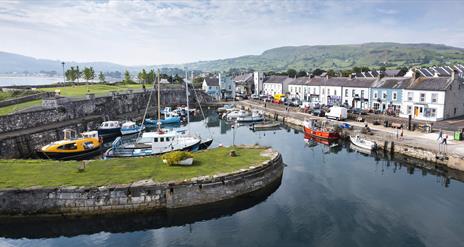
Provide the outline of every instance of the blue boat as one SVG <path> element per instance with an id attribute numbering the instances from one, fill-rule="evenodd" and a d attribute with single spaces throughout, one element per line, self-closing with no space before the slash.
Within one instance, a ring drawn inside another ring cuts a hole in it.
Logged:
<path id="1" fill-rule="evenodd" d="M 123 124 L 122 123 L 121 130 L 121 134 L 124 135 L 129 135 L 138 133 L 145 128 L 144 127 L 144 126 L 137 125 L 135 122 L 128 121 Z"/>
<path id="2" fill-rule="evenodd" d="M 172 117 L 167 117 L 163 119 L 160 120 L 160 122 L 162 125 L 171 124 L 180 124 L 181 122 L 181 118 L 178 116 L 170 116 Z M 158 122 L 158 120 L 154 119 L 145 119 L 145 120 L 144 124 L 150 126 L 156 126 Z"/>

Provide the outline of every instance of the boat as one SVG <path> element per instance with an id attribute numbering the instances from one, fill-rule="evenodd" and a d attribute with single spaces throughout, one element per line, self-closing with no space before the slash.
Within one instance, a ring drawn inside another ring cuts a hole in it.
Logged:
<path id="1" fill-rule="evenodd" d="M 123 123 L 121 127 L 121 134 L 124 135 L 130 135 L 138 133 L 144 129 L 146 127 L 144 126 L 138 125 L 134 122 L 130 121 L 126 121 L 128 122 Z"/>
<path id="2" fill-rule="evenodd" d="M 310 144 L 314 143 L 318 143 L 326 145 L 330 147 L 334 147 L 331 145 L 336 144 L 334 145 L 338 146 L 338 143 L 335 141 L 337 140 L 332 140 L 321 138 L 315 137 L 311 135 L 305 133 L 304 135 L 304 139 L 305 143 Z"/>
<path id="3" fill-rule="evenodd" d="M 144 132 L 141 137 L 136 140 L 135 143 L 133 141 L 125 142 L 120 136 L 112 143 L 112 147 L 105 152 L 105 157 L 111 158 L 116 157 L 136 157 L 143 156 L 158 155 L 174 151 L 196 151 L 200 149 L 201 139 L 195 136 L 173 130 L 161 129 L 155 132 Z"/>
<path id="4" fill-rule="evenodd" d="M 251 125 L 250 129 L 251 129 L 255 131 L 262 130 L 275 129 L 279 128 L 281 124 L 278 122 L 269 122 L 267 123 L 255 123 Z"/>
<path id="5" fill-rule="evenodd" d="M 84 159 L 92 157 L 101 153 L 101 148 L 103 143 L 103 139 L 98 136 L 98 131 L 83 132 L 80 137 L 78 137 L 76 131 L 69 129 L 64 129 L 64 136 L 63 140 L 53 142 L 44 146 L 37 150 L 37 154 L 42 158 L 46 159 L 67 160 L 77 160 Z"/>
<path id="6" fill-rule="evenodd" d="M 360 137 L 362 136 L 357 135 L 355 136 L 350 136 L 350 139 L 351 143 L 358 147 L 368 150 L 372 150 L 376 149 L 377 146 L 375 142 L 367 140 L 367 139 Z"/>
<path id="7" fill-rule="evenodd" d="M 162 125 L 171 124 L 180 124 L 181 122 L 181 118 L 178 116 L 168 116 L 159 121 L 156 119 L 145 119 L 144 124 L 144 125 L 155 126 L 159 123 Z"/>
<path id="8" fill-rule="evenodd" d="M 227 113 L 232 111 L 235 110 L 235 106 L 231 104 L 227 104 L 222 107 L 219 107 L 217 110 L 218 113 Z"/>
<path id="9" fill-rule="evenodd" d="M 225 115 L 225 118 L 228 120 L 232 120 L 236 119 L 240 117 L 244 117 L 252 115 L 251 114 L 250 112 L 242 110 L 233 110 Z"/>
<path id="10" fill-rule="evenodd" d="M 259 122 L 264 121 L 264 117 L 262 113 L 257 111 L 252 111 L 251 115 L 245 116 L 243 116 L 237 117 L 237 122 L 240 123 L 248 123 Z"/>
<path id="11" fill-rule="evenodd" d="M 305 120 L 304 123 L 304 130 L 305 134 L 312 135 L 310 136 L 329 140 L 337 140 L 341 137 L 340 136 L 338 132 L 334 127 L 328 126 L 327 122 L 324 122 L 321 124 L 313 120 Z"/>
<path id="12" fill-rule="evenodd" d="M 119 121 L 105 121 L 99 126 L 98 131 L 98 135 L 101 136 L 120 136 L 121 134 L 121 125 Z"/>
<path id="13" fill-rule="evenodd" d="M 199 146 L 199 150 L 204 150 L 206 149 L 212 144 L 213 140 L 212 138 L 207 138 L 209 139 L 203 140 L 201 141 Z"/>

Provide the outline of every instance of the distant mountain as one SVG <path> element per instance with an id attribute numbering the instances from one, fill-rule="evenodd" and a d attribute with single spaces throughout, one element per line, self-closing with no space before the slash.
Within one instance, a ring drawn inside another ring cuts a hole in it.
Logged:
<path id="1" fill-rule="evenodd" d="M 364 43 L 366 44 L 344 45 L 293 46 L 276 48 L 264 51 L 261 55 L 252 55 L 226 59 L 196 62 L 192 63 L 172 65 L 140 66 L 127 66 L 106 62 L 92 62 L 88 63 L 66 62 L 66 68 L 77 65 L 80 67 L 91 66 L 97 71 L 121 71 L 128 70 L 135 73 L 143 68 L 165 67 L 178 68 L 169 70 L 172 73 L 183 74 L 181 69 L 185 66 L 191 69 L 205 71 L 226 71 L 232 68 L 250 68 L 256 70 L 273 71 L 282 71 L 291 68 L 299 70 L 310 70 L 318 68 L 325 69 L 346 69 L 358 66 L 378 67 L 382 66 L 391 67 L 421 65 L 425 66 L 458 63 L 464 63 L 464 49 L 438 44 L 412 44 L 390 43 Z M 0 73 L 17 72 L 24 72 L 57 71 L 60 75 L 62 70 L 61 61 L 34 58 L 6 52 L 0 52 Z"/>
<path id="2" fill-rule="evenodd" d="M 356 66 L 380 67 L 381 66 L 392 67 L 418 65 L 440 65 L 450 63 L 464 63 L 464 49 L 438 44 L 412 44 L 390 43 L 364 43 L 366 44 L 346 45 L 291 46 L 276 48 L 264 51 L 261 55 L 251 55 L 234 58 L 208 61 L 202 61 L 184 65 L 193 69 L 208 71 L 225 71 L 231 68 L 251 68 L 255 70 L 262 70 L 266 71 L 271 70 L 278 71 L 287 70 L 288 68 L 310 70 L 318 68 L 327 69 L 347 69 Z"/>

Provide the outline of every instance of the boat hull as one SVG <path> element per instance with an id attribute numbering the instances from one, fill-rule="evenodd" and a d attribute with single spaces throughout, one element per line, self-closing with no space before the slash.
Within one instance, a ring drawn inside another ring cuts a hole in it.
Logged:
<path id="1" fill-rule="evenodd" d="M 113 137 L 122 135 L 121 134 L 121 128 L 113 128 L 103 129 L 99 128 L 98 131 L 98 135 L 104 137 L 109 137 L 113 136 Z"/>
<path id="2" fill-rule="evenodd" d="M 35 151 L 39 157 L 43 159 L 65 160 L 81 160 L 85 159 L 92 158 L 102 153 L 102 148 L 100 145 L 100 147 L 83 151 L 70 153 L 60 152 L 48 152 L 40 150 Z"/>
<path id="3" fill-rule="evenodd" d="M 330 140 L 337 140 L 341 137 L 340 136 L 337 132 L 328 131 L 325 131 L 315 130 L 305 126 L 304 129 L 305 134 L 311 135 L 313 137 L 325 139 Z"/>
<path id="4" fill-rule="evenodd" d="M 206 149 L 212 144 L 213 140 L 214 139 L 206 139 L 208 140 L 204 141 L 199 144 L 199 148 L 197 149 L 201 150 L 205 150 Z"/>
<path id="5" fill-rule="evenodd" d="M 201 142 L 199 140 L 198 142 L 180 149 L 174 149 L 169 151 L 153 153 L 152 149 L 151 147 L 143 148 L 138 148 L 134 147 L 128 148 L 121 148 L 125 151 L 120 150 L 115 152 L 113 148 L 108 149 L 105 153 L 104 156 L 106 158 L 127 157 L 134 157 L 153 156 L 160 155 L 174 151 L 188 151 L 190 152 L 199 150 Z"/>

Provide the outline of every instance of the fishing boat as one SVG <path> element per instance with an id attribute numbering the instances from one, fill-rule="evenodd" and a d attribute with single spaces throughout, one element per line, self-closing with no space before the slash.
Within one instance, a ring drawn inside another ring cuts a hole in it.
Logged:
<path id="1" fill-rule="evenodd" d="M 37 154 L 42 158 L 46 159 L 69 160 L 77 160 L 89 158 L 94 156 L 100 154 L 103 141 L 99 136 L 97 131 L 82 132 L 79 138 L 75 130 L 68 129 L 63 130 L 64 134 L 63 140 L 53 142 L 44 146 L 37 150 Z"/>
<path id="2" fill-rule="evenodd" d="M 305 120 L 304 123 L 304 131 L 305 133 L 314 137 L 321 138 L 329 140 L 336 140 L 340 138 L 340 136 L 338 132 L 334 127 L 330 126 L 328 126 L 327 122 L 325 122 L 321 124 L 318 123 L 313 120 Z"/>
<path id="3" fill-rule="evenodd" d="M 251 115 L 250 112 L 242 110 L 233 110 L 225 115 L 225 118 L 228 120 L 232 120 L 236 119 L 240 117 L 246 117 Z"/>
<path id="4" fill-rule="evenodd" d="M 304 135 L 304 139 L 305 143 L 309 144 L 312 143 L 318 143 L 326 145 L 330 147 L 334 147 L 338 146 L 337 140 L 332 140 L 321 138 L 315 137 L 311 135 L 305 133 Z"/>
<path id="5" fill-rule="evenodd" d="M 350 139 L 351 143 L 358 147 L 362 148 L 366 150 L 372 150 L 376 149 L 377 146 L 375 142 L 371 141 L 368 140 L 358 135 L 354 136 L 350 136 Z"/>
<path id="6" fill-rule="evenodd" d="M 134 122 L 130 121 L 126 121 L 128 122 L 123 123 L 121 127 L 121 134 L 124 135 L 130 135 L 138 133 L 144 129 L 146 127 L 144 126 L 138 125 Z"/>
<path id="7" fill-rule="evenodd" d="M 121 125 L 119 121 L 105 121 L 99 126 L 98 131 L 98 135 L 101 136 L 117 136 L 121 135 Z"/>
<path id="8" fill-rule="evenodd" d="M 253 111 L 251 115 L 248 116 L 238 117 L 237 120 L 238 123 L 249 123 L 260 122 L 264 121 L 264 115 L 259 112 Z"/>

